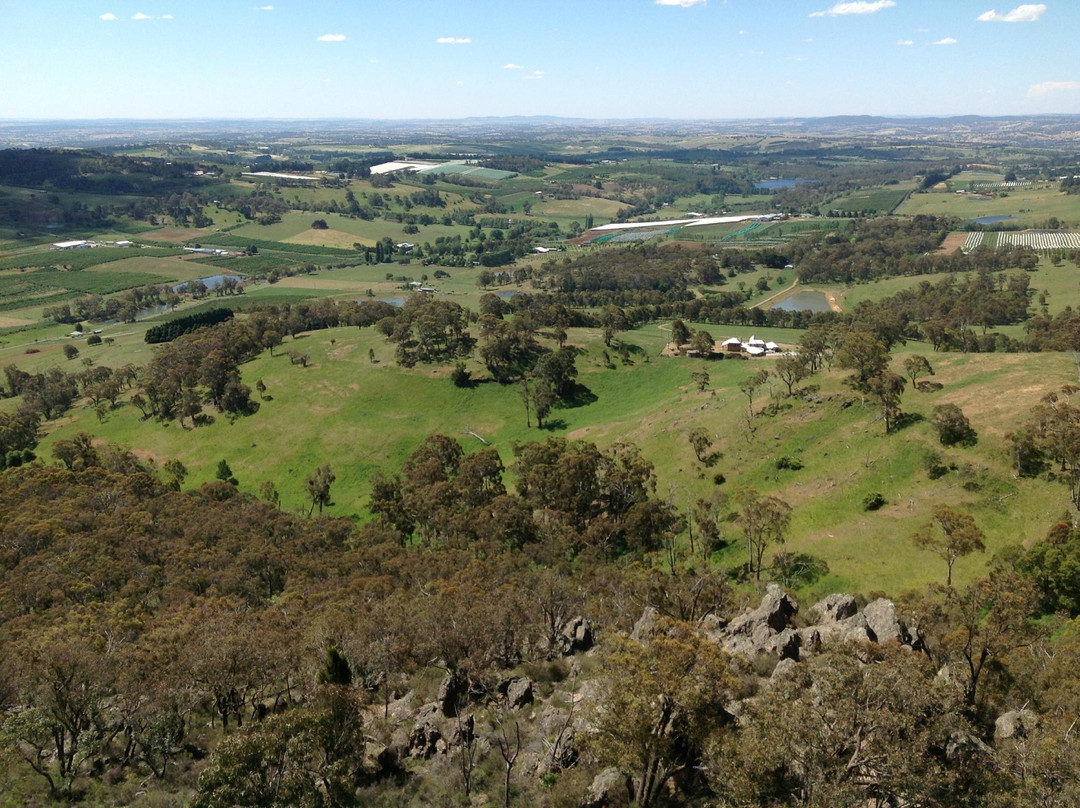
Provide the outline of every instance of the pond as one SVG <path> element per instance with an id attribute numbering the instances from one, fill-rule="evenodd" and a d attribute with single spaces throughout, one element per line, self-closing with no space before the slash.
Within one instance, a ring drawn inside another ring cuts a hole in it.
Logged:
<path id="1" fill-rule="evenodd" d="M 503 299 L 509 299 L 520 293 L 516 291 L 501 291 L 496 293 L 495 293 L 498 298 Z"/>
<path id="2" fill-rule="evenodd" d="M 770 307 L 786 311 L 801 311 L 808 310 L 815 313 L 832 311 L 826 296 L 822 291 L 803 290 Z"/>
<path id="3" fill-rule="evenodd" d="M 393 306 L 400 308 L 404 307 L 406 301 L 406 297 L 382 297 L 380 298 L 375 298 L 376 301 L 387 303 Z M 358 303 L 363 301 L 357 301 Z"/>
<path id="4" fill-rule="evenodd" d="M 991 225 L 1014 219 L 1015 217 L 1011 215 L 998 215 L 994 216 L 988 216 L 972 219 L 971 221 L 976 224 L 985 225 Z"/>
<path id="5" fill-rule="evenodd" d="M 221 286 L 225 278 L 234 278 L 238 281 L 244 280 L 243 276 L 235 274 L 220 274 L 181 283 L 173 286 L 173 291 L 180 293 L 184 292 L 188 286 L 201 281 L 206 286 L 207 290 L 214 290 Z"/>
<path id="6" fill-rule="evenodd" d="M 815 182 L 812 180 L 797 178 L 789 179 L 775 178 L 754 183 L 754 188 L 760 190 L 776 190 L 792 188 L 801 184 Z"/>

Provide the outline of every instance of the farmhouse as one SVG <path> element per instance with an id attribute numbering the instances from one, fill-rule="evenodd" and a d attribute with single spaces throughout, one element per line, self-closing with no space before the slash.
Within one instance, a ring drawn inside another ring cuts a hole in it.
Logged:
<path id="1" fill-rule="evenodd" d="M 721 343 L 721 347 L 722 351 L 732 353 L 739 353 L 742 349 L 742 341 L 738 338 L 733 337 L 725 340 Z"/>
<path id="2" fill-rule="evenodd" d="M 59 242 L 51 244 L 51 249 L 56 250 L 66 250 L 88 248 L 93 246 L 91 242 L 86 240 L 75 240 L 71 241 Z"/>

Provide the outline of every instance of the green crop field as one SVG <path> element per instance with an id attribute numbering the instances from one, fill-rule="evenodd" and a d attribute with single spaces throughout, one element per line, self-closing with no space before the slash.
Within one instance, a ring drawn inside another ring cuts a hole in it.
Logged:
<path id="1" fill-rule="evenodd" d="M 914 184 L 910 183 L 905 187 L 896 186 L 866 189 L 829 201 L 823 208 L 845 212 L 861 212 L 866 211 L 884 214 L 891 212 L 912 189 Z"/>

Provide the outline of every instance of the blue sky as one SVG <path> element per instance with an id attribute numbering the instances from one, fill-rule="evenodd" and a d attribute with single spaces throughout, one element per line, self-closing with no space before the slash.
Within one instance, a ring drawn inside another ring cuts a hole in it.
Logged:
<path id="1" fill-rule="evenodd" d="M 551 115 L 596 118 L 751 118 L 847 114 L 918 115 L 1080 113 L 1080 1 L 1052 0 L 1044 4 L 999 4 L 996 0 L 507 0 L 69 0 L 0 0 L 0 118 L 451 118 L 488 115 Z"/>

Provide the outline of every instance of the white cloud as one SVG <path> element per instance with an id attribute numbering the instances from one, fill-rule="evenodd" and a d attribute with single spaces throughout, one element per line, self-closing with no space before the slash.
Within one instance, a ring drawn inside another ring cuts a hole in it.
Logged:
<path id="1" fill-rule="evenodd" d="M 1029 87 L 1027 95 L 1030 97 L 1040 97 L 1063 92 L 1075 92 L 1080 91 L 1080 81 L 1046 81 Z"/>
<path id="2" fill-rule="evenodd" d="M 102 14 L 99 18 L 104 21 L 115 21 L 119 19 L 115 14 L 110 12 L 111 13 L 106 13 Z"/>
<path id="3" fill-rule="evenodd" d="M 705 5 L 706 0 L 654 0 L 654 4 L 665 6 L 677 6 L 685 8 L 697 5 Z"/>
<path id="4" fill-rule="evenodd" d="M 1046 4 L 1023 4 L 1004 14 L 1000 14 L 994 10 L 990 10 L 978 16 L 977 20 L 987 22 L 1004 22 L 1009 23 L 1037 21 L 1046 10 Z"/>
<path id="5" fill-rule="evenodd" d="M 544 71 L 540 70 L 536 70 L 524 78 L 531 80 L 539 80 L 543 79 L 544 75 Z"/>
<path id="6" fill-rule="evenodd" d="M 808 57 L 802 56 L 792 56 L 787 58 L 789 61 L 800 62 L 808 61 Z"/>
<path id="7" fill-rule="evenodd" d="M 866 0 L 855 0 L 851 2 L 838 2 L 827 10 L 811 13 L 809 17 L 836 16 L 873 13 L 896 6 L 895 0 L 874 0 L 870 2 Z"/>
<path id="8" fill-rule="evenodd" d="M 269 5 L 257 7 L 253 10 L 264 11 L 273 11 L 275 6 Z"/>
<path id="9" fill-rule="evenodd" d="M 468 37 L 463 38 L 447 37 L 441 37 L 436 40 L 438 44 L 469 44 L 473 41 Z"/>
<path id="10" fill-rule="evenodd" d="M 324 42 L 341 42 L 346 41 L 346 36 L 342 34 L 325 34 L 317 37 L 317 41 Z"/>
<path id="11" fill-rule="evenodd" d="M 760 57 L 765 55 L 765 51 L 759 51 L 751 51 L 748 53 L 752 56 Z"/>
<path id="12" fill-rule="evenodd" d="M 518 70 L 522 69 L 522 66 L 517 64 L 511 63 L 507 63 L 509 64 L 504 65 L 504 69 L 511 69 Z"/>
<path id="13" fill-rule="evenodd" d="M 746 31 L 744 30 L 740 30 L 739 32 L 738 30 L 738 35 L 740 35 L 741 36 L 746 34 Z"/>
<path id="14" fill-rule="evenodd" d="M 913 40 L 900 40 L 895 43 L 899 46 L 912 46 L 915 44 Z"/>
<path id="15" fill-rule="evenodd" d="M 957 44 L 958 40 L 950 37 L 947 37 L 934 42 L 930 44 L 940 46 L 945 46 Z"/>
<path id="16" fill-rule="evenodd" d="M 152 17 L 141 12 L 138 12 L 130 19 L 139 21 L 152 19 Z"/>
<path id="17" fill-rule="evenodd" d="M 166 14 L 162 16 L 162 19 L 166 20 L 170 20 L 174 19 L 173 15 L 171 14 Z"/>

